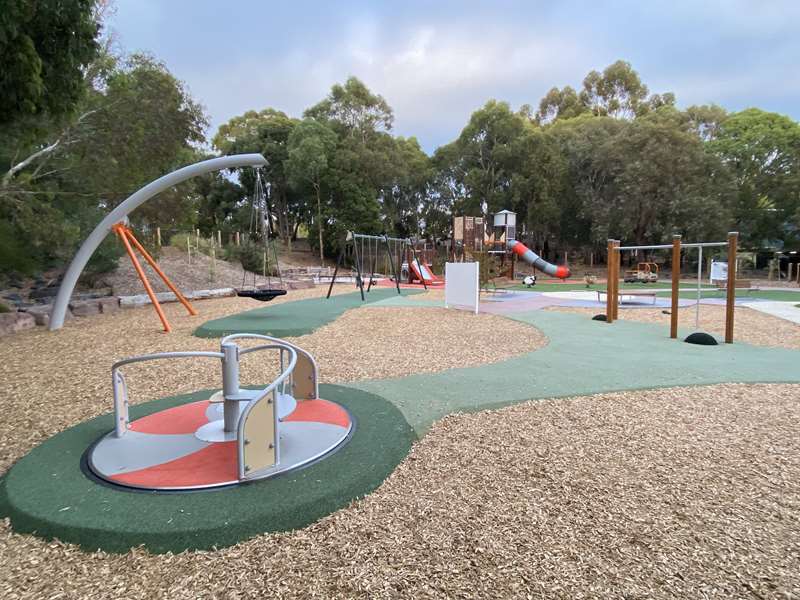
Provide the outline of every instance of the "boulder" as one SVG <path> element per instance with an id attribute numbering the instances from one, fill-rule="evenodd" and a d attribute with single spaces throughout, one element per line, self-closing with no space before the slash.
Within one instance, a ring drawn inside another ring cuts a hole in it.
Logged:
<path id="1" fill-rule="evenodd" d="M 31 314 L 20 312 L 11 312 L 7 313 L 0 313 L 0 336 L 4 336 L 28 329 L 34 328 L 36 324 L 35 318 Z"/>
<path id="2" fill-rule="evenodd" d="M 36 305 L 24 308 L 23 310 L 34 317 L 36 324 L 40 326 L 49 326 L 50 318 L 50 314 L 52 310 L 52 304 L 45 304 L 43 305 Z M 65 313 L 65 321 L 72 319 L 72 312 L 68 309 Z"/>
<path id="3" fill-rule="evenodd" d="M 98 299 L 97 302 L 101 313 L 105 314 L 118 311 L 120 308 L 120 298 L 113 296 Z"/>
<path id="4" fill-rule="evenodd" d="M 100 313 L 100 306 L 97 300 L 88 300 L 86 301 L 78 301 L 70 303 L 69 307 L 75 317 L 82 317 L 95 315 Z"/>

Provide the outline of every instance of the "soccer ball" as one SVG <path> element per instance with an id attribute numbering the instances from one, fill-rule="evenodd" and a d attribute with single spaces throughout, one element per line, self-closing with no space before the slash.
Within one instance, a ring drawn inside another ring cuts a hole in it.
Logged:
<path id="1" fill-rule="evenodd" d="M 535 285 L 536 283 L 536 276 L 534 275 L 528 275 L 524 277 L 523 282 L 527 287 L 531 287 Z"/>

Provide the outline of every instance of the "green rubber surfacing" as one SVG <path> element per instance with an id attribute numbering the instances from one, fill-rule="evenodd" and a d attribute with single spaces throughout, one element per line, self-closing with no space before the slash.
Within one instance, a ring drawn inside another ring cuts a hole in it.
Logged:
<path id="1" fill-rule="evenodd" d="M 359 292 L 335 295 L 328 299 L 324 297 L 304 299 L 259 308 L 206 322 L 194 331 L 193 336 L 204 338 L 217 338 L 236 333 L 250 333 L 280 337 L 296 337 L 308 334 L 336 319 L 348 310 L 379 301 L 398 296 L 396 288 L 373 288 L 362 301 Z M 404 289 L 402 295 L 411 295 L 421 293 L 421 291 Z"/>
<path id="2" fill-rule="evenodd" d="M 142 544 L 151 552 L 172 552 L 228 546 L 261 533 L 301 528 L 329 514 L 377 488 L 407 454 L 416 436 L 398 409 L 378 396 L 342 386 L 321 385 L 320 397 L 338 402 L 349 410 L 356 423 L 356 430 L 349 442 L 332 455 L 305 468 L 262 481 L 216 490 L 185 493 L 155 493 L 124 490 L 90 479 L 81 469 L 81 460 L 87 448 L 101 436 L 113 428 L 113 415 L 105 415 L 80 424 L 50 438 L 17 462 L 0 482 L 0 516 L 10 517 L 15 531 L 74 543 L 89 551 L 100 549 L 112 552 L 123 552 Z M 209 392 L 203 391 L 154 401 L 131 407 L 132 417 L 137 418 L 167 408 L 207 397 Z"/>

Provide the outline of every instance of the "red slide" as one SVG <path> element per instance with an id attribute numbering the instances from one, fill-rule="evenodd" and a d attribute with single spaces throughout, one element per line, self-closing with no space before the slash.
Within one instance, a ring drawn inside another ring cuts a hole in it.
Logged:
<path id="1" fill-rule="evenodd" d="M 417 280 L 422 281 L 427 285 L 432 285 L 441 284 L 442 280 L 435 275 L 433 273 L 427 265 L 420 263 L 417 258 L 409 263 L 409 267 L 414 276 Z"/>

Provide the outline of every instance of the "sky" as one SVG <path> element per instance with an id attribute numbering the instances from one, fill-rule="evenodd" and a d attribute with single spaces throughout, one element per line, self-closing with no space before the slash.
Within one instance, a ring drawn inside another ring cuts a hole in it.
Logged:
<path id="1" fill-rule="evenodd" d="M 515 109 L 526 102 L 535 108 L 549 88 L 570 85 L 578 89 L 589 70 L 599 70 L 619 59 L 628 60 L 652 92 L 675 92 L 679 107 L 714 102 L 733 112 L 754 106 L 800 119 L 800 0 L 645 0 L 442 2 L 408 0 L 401 2 L 318 1 L 272 2 L 253 0 L 118 0 L 109 24 L 118 45 L 127 52 L 146 51 L 161 59 L 206 109 L 210 119 L 209 136 L 225 121 L 250 109 L 277 108 L 295 117 L 326 96 L 332 85 L 354 75 L 385 97 L 395 112 L 394 134 L 416 137 L 428 153 L 456 138 L 472 113 L 490 99 L 506 100 Z"/>

